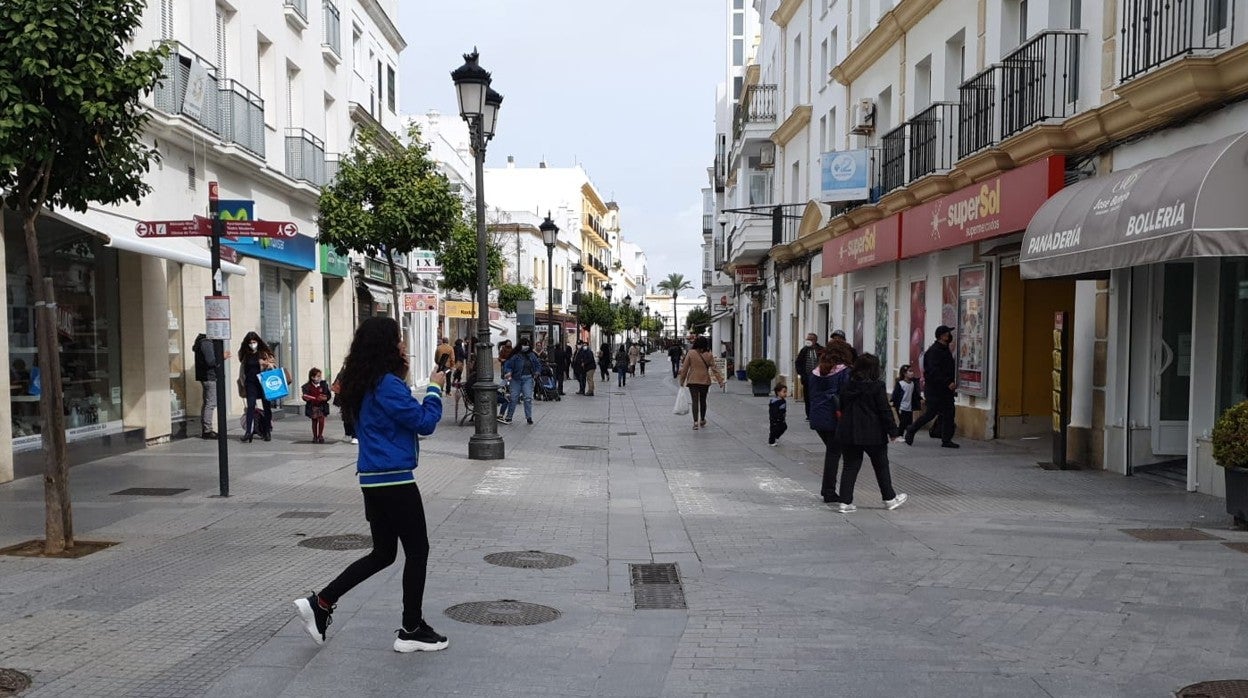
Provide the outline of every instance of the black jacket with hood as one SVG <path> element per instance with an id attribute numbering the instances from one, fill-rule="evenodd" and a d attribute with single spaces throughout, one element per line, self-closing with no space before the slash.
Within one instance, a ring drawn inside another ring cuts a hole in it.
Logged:
<path id="1" fill-rule="evenodd" d="M 890 438 L 897 438 L 898 432 L 884 383 L 880 380 L 864 380 L 857 377 L 853 377 L 840 389 L 841 417 L 837 425 L 836 438 L 841 445 L 874 446 L 887 444 Z"/>

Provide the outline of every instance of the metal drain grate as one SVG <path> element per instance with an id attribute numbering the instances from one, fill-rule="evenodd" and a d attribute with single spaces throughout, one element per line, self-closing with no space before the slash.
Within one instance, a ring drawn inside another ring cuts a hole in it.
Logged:
<path id="1" fill-rule="evenodd" d="M 526 569 L 551 569 L 569 566 L 575 563 L 575 559 L 569 556 L 533 550 L 523 551 L 492 553 L 484 556 L 484 561 L 491 564 L 506 567 Z"/>
<path id="2" fill-rule="evenodd" d="M 673 563 L 652 563 L 650 564 L 630 564 L 630 574 L 634 597 L 635 609 L 641 610 L 662 609 L 687 609 L 677 565 Z"/>
<path id="3" fill-rule="evenodd" d="M 1189 685 L 1176 692 L 1176 698 L 1248 698 L 1248 680 L 1215 680 Z"/>
<path id="4" fill-rule="evenodd" d="M 1146 528 L 1142 529 L 1121 529 L 1122 532 L 1143 541 L 1156 542 L 1177 542 L 1222 540 L 1219 538 L 1195 529 L 1173 528 Z"/>
<path id="5" fill-rule="evenodd" d="M 31 686 L 31 678 L 27 675 L 14 669 L 0 668 L 0 696 L 16 695 L 27 689 Z"/>
<path id="6" fill-rule="evenodd" d="M 171 496 L 185 492 L 190 490 L 187 488 L 168 488 L 146 487 L 133 487 L 112 493 L 113 495 L 132 496 Z"/>
<path id="7" fill-rule="evenodd" d="M 507 599 L 497 601 L 471 602 L 456 605 L 445 610 L 445 615 L 459 622 L 498 627 L 536 625 L 556 620 L 562 615 L 558 610 L 547 606 Z"/>
<path id="8" fill-rule="evenodd" d="M 371 548 L 373 544 L 370 536 L 355 534 L 347 534 L 310 538 L 299 542 L 298 546 L 314 549 L 339 551 L 344 550 L 367 549 Z"/>
<path id="9" fill-rule="evenodd" d="M 1221 544 L 1233 550 L 1243 553 L 1248 554 L 1248 543 L 1242 542 L 1225 542 Z"/>
<path id="10" fill-rule="evenodd" d="M 559 447 L 568 450 L 591 451 L 603 451 L 608 449 L 599 446 L 583 445 L 563 445 Z"/>
<path id="11" fill-rule="evenodd" d="M 332 512 L 311 511 L 288 511 L 278 515 L 277 518 L 298 519 L 323 519 L 332 515 Z"/>

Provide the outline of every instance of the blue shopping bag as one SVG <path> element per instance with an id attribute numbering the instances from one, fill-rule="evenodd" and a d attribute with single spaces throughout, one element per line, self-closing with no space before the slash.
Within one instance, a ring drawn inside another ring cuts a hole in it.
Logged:
<path id="1" fill-rule="evenodd" d="M 259 380 L 266 400 L 274 400 L 284 398 L 289 395 L 289 391 L 284 369 L 277 368 L 259 373 Z"/>

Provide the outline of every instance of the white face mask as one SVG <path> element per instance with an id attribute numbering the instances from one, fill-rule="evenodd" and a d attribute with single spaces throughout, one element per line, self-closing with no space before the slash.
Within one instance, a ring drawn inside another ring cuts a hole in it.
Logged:
<path id="1" fill-rule="evenodd" d="M 807 347 L 811 347 L 815 344 L 814 340 L 806 340 L 805 344 Z"/>
<path id="2" fill-rule="evenodd" d="M 259 343 L 253 342 L 249 344 L 250 349 L 254 351 L 258 349 L 258 344 Z"/>

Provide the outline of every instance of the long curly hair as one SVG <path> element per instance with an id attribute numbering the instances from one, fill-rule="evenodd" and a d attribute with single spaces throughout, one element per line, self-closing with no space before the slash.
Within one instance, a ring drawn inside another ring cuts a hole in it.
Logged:
<path id="1" fill-rule="evenodd" d="M 342 370 L 339 375 L 340 389 L 339 397 L 342 409 L 354 420 L 358 419 L 360 409 L 365 396 L 375 388 L 386 374 L 393 374 L 404 379 L 407 367 L 399 346 L 401 337 L 398 323 L 394 319 L 386 317 L 374 317 L 366 320 L 357 328 Z"/>
<path id="2" fill-rule="evenodd" d="M 253 353 L 258 355 L 273 354 L 272 350 L 256 331 L 250 331 L 244 336 L 238 352 L 239 361 L 244 362 L 251 357 Z M 258 346 L 254 353 L 251 349 L 249 345 L 252 340 L 256 341 Z"/>

